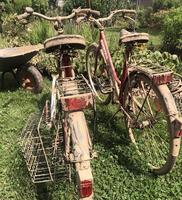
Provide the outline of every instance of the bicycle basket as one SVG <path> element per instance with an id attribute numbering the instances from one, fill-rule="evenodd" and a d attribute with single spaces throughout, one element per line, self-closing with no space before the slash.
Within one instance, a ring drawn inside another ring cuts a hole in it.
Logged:
<path id="1" fill-rule="evenodd" d="M 44 117 L 44 109 L 42 114 L 32 114 L 30 115 L 26 125 L 22 132 L 22 141 L 21 143 L 23 155 L 29 172 L 31 178 L 33 183 L 39 183 L 53 181 L 63 178 L 67 178 L 66 166 L 62 158 L 63 158 L 61 146 L 62 142 L 62 136 L 61 132 L 62 128 L 59 124 L 56 131 L 48 129 Z"/>

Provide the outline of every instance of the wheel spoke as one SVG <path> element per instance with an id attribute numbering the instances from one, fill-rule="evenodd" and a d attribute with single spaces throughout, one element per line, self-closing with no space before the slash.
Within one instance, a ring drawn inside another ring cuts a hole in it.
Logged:
<path id="1" fill-rule="evenodd" d="M 124 92 L 124 96 L 125 108 L 127 113 L 130 117 L 129 118 L 125 115 L 129 136 L 132 142 L 135 146 L 140 159 L 149 166 L 153 169 L 157 170 L 162 168 L 165 164 L 167 160 L 168 155 L 170 151 L 170 147 L 169 126 L 168 122 L 169 117 L 163 109 L 162 105 L 165 105 L 165 101 L 159 95 L 157 91 L 157 87 L 152 84 L 150 80 L 139 74 L 140 75 L 131 76 L 126 87 Z"/>

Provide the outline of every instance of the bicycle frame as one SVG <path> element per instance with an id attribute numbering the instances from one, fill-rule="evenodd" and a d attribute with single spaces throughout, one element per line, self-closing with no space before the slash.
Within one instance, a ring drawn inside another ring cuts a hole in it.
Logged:
<path id="1" fill-rule="evenodd" d="M 60 51 L 58 58 L 58 76 L 53 76 L 52 86 L 51 115 L 53 117 L 56 113 L 56 103 L 58 100 L 61 105 L 61 110 L 58 111 L 63 113 L 62 120 L 63 127 L 64 133 L 64 153 L 66 162 L 71 163 L 75 163 L 75 167 L 77 172 L 77 177 L 79 193 L 81 199 L 86 199 L 91 200 L 93 197 L 93 177 L 91 171 L 90 161 L 92 158 L 91 154 L 92 148 L 92 143 L 90 137 L 89 132 L 86 121 L 85 116 L 82 110 L 89 107 L 93 104 L 92 95 L 91 93 L 86 93 L 78 94 L 78 87 L 75 76 L 74 70 L 72 64 L 71 56 L 69 50 L 65 51 Z M 59 92 L 59 87 L 65 87 L 65 96 L 61 96 Z M 73 93 L 70 88 L 74 88 Z M 56 116 L 51 118 L 54 120 Z"/>
<path id="2" fill-rule="evenodd" d="M 100 30 L 99 41 L 99 51 L 100 51 L 103 58 L 104 58 L 104 62 L 106 63 L 106 67 L 108 68 L 108 72 L 109 71 L 112 78 L 112 83 L 114 87 L 116 96 L 118 100 L 120 97 L 120 90 L 121 92 L 124 85 L 124 83 L 128 75 L 128 69 L 127 64 L 129 56 L 129 52 L 126 48 L 125 58 L 123 67 L 123 71 L 122 75 L 121 80 L 119 78 L 115 69 L 111 56 L 107 43 L 104 31 L 102 30 Z"/>

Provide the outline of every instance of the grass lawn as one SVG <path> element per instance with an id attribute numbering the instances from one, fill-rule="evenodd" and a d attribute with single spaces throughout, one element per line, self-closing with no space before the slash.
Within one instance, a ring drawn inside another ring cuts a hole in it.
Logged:
<path id="1" fill-rule="evenodd" d="M 155 199 L 160 200 L 182 200 L 182 174 L 181 172 L 182 160 L 181 153 L 180 155 L 175 168 L 170 174 L 163 176 L 155 177 L 149 172 L 142 170 L 134 158 L 134 154 L 125 137 L 126 132 L 123 121 L 122 115 L 117 115 L 115 119 L 110 123 L 108 123 L 108 119 L 112 116 L 116 108 L 112 105 L 107 106 L 98 106 L 97 110 L 98 118 L 98 124 L 94 145 L 95 150 L 98 152 L 98 157 L 92 161 L 92 165 L 94 177 L 94 184 L 95 200 L 132 200 L 138 199 L 151 200 Z M 20 140 L 21 131 L 29 114 L 37 109 L 42 109 L 45 99 L 49 97 L 49 82 L 45 81 L 45 85 L 43 93 L 38 96 L 17 88 L 15 83 L 11 82 L 11 84 L 6 85 L 6 89 L 0 92 L 0 128 L 1 132 L 0 149 L 0 200 L 72 200 L 77 199 L 75 194 L 74 183 L 69 184 L 63 180 L 54 184 L 50 183 L 46 185 L 34 185 L 32 184 L 23 159 L 20 148 Z M 91 120 L 91 112 L 86 113 L 89 122 Z M 92 123 L 90 126 L 92 133 Z"/>

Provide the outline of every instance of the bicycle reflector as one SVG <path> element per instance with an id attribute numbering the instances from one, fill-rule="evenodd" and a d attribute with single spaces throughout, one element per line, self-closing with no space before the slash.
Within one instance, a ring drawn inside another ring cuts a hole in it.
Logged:
<path id="1" fill-rule="evenodd" d="M 92 181 L 90 180 L 85 180 L 80 183 L 79 193 L 80 191 L 80 196 L 81 198 L 85 198 L 91 196 L 92 194 L 93 189 L 92 185 Z"/>
<path id="2" fill-rule="evenodd" d="M 78 186 L 79 194 L 80 198 L 82 199 L 86 198 L 86 200 L 89 196 L 89 198 L 93 196 L 93 178 L 90 166 L 90 164 L 86 162 L 83 164 L 82 162 L 82 167 L 78 168 L 77 175 Z"/>
<path id="3" fill-rule="evenodd" d="M 182 119 L 177 117 L 176 116 L 176 120 L 174 122 L 174 127 L 176 131 L 176 135 L 174 136 L 178 137 L 182 137 Z"/>

